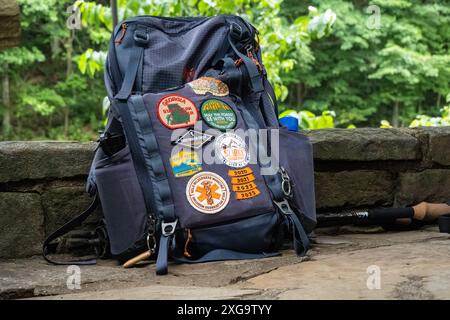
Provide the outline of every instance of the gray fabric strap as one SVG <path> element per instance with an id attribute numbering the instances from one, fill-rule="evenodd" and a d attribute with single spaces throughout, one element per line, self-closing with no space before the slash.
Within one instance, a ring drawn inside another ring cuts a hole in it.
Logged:
<path id="1" fill-rule="evenodd" d="M 140 137 L 139 142 L 143 151 L 147 169 L 151 176 L 153 185 L 155 204 L 157 216 L 161 222 L 161 235 L 159 239 L 159 247 L 156 264 L 157 268 L 156 273 L 160 275 L 166 274 L 168 269 L 168 260 L 171 241 L 176 228 L 176 219 L 175 210 L 171 190 L 164 165 L 161 156 L 155 134 L 154 135 L 150 117 L 147 111 L 142 95 L 134 95 L 129 98 L 130 111 L 134 119 L 137 135 Z M 164 229 L 166 224 L 175 224 L 170 232 L 166 233 Z"/>
<path id="2" fill-rule="evenodd" d="M 155 135 L 152 126 L 149 114 L 147 112 L 142 95 L 134 95 L 130 97 L 130 110 L 134 119 L 136 120 L 135 125 L 138 125 L 137 130 L 141 147 L 145 150 L 144 155 L 148 170 L 151 174 L 154 186 L 156 206 L 158 217 L 162 217 L 165 222 L 171 222 L 176 220 L 172 195 L 166 172 Z"/>

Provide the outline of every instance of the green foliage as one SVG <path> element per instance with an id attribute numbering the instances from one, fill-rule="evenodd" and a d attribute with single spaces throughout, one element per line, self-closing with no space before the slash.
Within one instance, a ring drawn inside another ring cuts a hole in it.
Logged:
<path id="1" fill-rule="evenodd" d="M 449 125 L 449 96 L 445 99 L 450 90 L 450 7 L 447 0 L 426 1 L 416 0 L 382 0 L 360 1 L 331 0 L 118 0 L 120 21 L 136 15 L 176 16 L 209 16 L 219 14 L 239 14 L 256 26 L 260 32 L 260 42 L 263 49 L 263 60 L 277 95 L 287 112 L 299 117 L 301 129 L 373 126 L 390 127 L 396 123 L 405 126 Z M 109 1 L 59 0 L 18 0 L 21 8 L 22 46 L 0 52 L 0 77 L 8 77 L 11 105 L 8 110 L 0 102 L 0 115 L 11 112 L 12 135 L 0 139 L 95 139 L 98 129 L 102 128 L 107 105 L 103 100 L 105 93 L 101 76 L 112 25 Z M 67 7 L 74 4 L 81 9 L 82 29 L 71 31 L 66 27 Z M 63 126 L 68 119 L 68 127 Z"/>
<path id="2" fill-rule="evenodd" d="M 448 106 L 444 106 L 441 110 L 441 116 L 437 117 L 432 117 L 425 115 L 417 115 L 415 119 L 410 123 L 409 127 L 430 126 L 450 126 L 450 105 L 446 105 Z M 450 93 L 449 93 L 446 98 L 446 102 L 450 104 Z"/>
<path id="3" fill-rule="evenodd" d="M 336 14 L 337 18 L 331 36 L 311 43 L 311 54 L 314 58 L 314 62 L 298 64 L 292 71 L 292 76 L 289 82 L 289 97 L 286 104 L 290 107 L 303 108 L 316 112 L 330 109 L 335 110 L 338 116 L 336 120 L 337 125 L 344 127 L 353 122 L 359 126 L 377 126 L 383 118 L 396 118 L 393 107 L 396 103 L 400 109 L 398 123 L 405 125 L 418 113 L 425 112 L 437 117 L 440 107 L 438 98 L 448 92 L 450 80 L 450 58 L 448 44 L 450 40 L 450 7 L 446 0 L 432 2 L 415 0 L 405 1 L 377 0 L 369 1 L 314 0 L 310 2 L 322 10 L 330 7 Z M 306 7 L 296 0 L 286 0 L 281 12 L 288 17 L 304 13 Z M 377 5 L 380 11 L 379 26 L 373 24 L 376 19 L 375 12 L 370 10 L 369 5 Z"/>

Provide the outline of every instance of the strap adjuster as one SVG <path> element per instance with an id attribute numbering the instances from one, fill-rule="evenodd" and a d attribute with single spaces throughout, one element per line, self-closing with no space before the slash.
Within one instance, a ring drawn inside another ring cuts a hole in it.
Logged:
<path id="1" fill-rule="evenodd" d="M 287 200 L 288 199 L 284 199 L 281 201 L 273 201 L 274 203 L 280 210 L 284 215 L 293 215 L 294 213 Z"/>
<path id="2" fill-rule="evenodd" d="M 234 22 L 233 21 L 230 25 L 230 34 L 233 39 L 240 40 L 242 36 L 243 32 L 242 27 L 238 24 Z"/>
<path id="3" fill-rule="evenodd" d="M 173 235 L 176 229 L 176 226 L 178 222 L 178 218 L 174 221 L 169 223 L 162 222 L 161 225 L 162 235 L 166 237 Z"/>

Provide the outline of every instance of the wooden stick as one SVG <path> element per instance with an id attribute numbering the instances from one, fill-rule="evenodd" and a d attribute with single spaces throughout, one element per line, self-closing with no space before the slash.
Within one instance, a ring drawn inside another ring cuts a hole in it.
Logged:
<path id="1" fill-rule="evenodd" d="M 145 251 L 147 252 L 142 253 L 135 257 L 125 262 L 123 265 L 124 268 L 129 268 L 144 260 L 145 260 L 151 257 L 151 252 L 149 251 Z"/>

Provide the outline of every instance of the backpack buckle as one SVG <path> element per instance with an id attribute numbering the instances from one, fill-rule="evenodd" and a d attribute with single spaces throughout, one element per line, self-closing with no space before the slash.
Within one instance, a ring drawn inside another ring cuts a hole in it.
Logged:
<path id="1" fill-rule="evenodd" d="M 148 45 L 150 38 L 149 34 L 147 31 L 147 30 L 140 29 L 136 29 L 133 37 L 135 41 L 138 45 L 144 46 Z"/>

